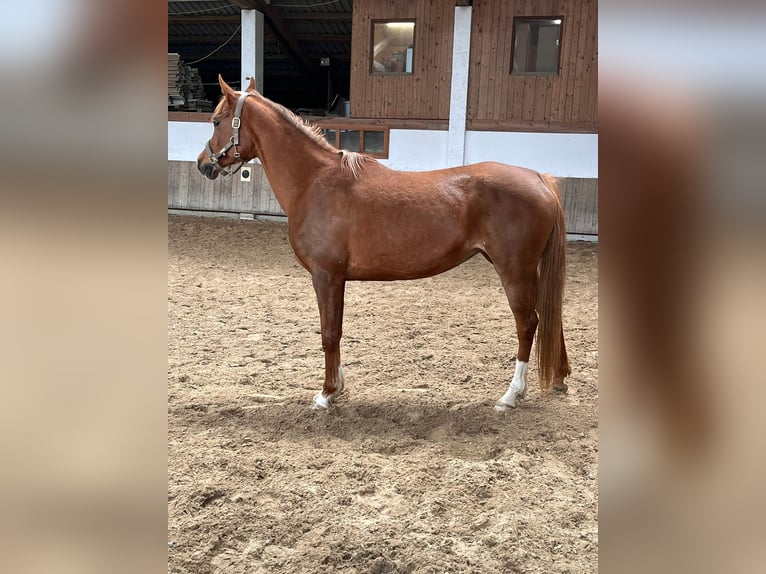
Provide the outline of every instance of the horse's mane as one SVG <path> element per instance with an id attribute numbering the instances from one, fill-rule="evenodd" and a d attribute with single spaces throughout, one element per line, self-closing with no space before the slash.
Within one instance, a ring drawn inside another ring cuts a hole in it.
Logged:
<path id="1" fill-rule="evenodd" d="M 328 151 L 341 155 L 341 164 L 342 168 L 349 170 L 354 178 L 358 179 L 361 171 L 367 162 L 372 162 L 377 161 L 369 155 L 345 150 L 339 150 L 329 143 L 324 136 L 322 129 L 319 125 L 312 124 L 301 118 L 285 107 L 264 97 L 260 94 L 256 93 L 259 98 L 266 102 L 288 121 L 300 130 L 313 142 Z M 214 115 L 221 111 L 225 99 L 224 97 L 215 109 Z"/>
<path id="2" fill-rule="evenodd" d="M 269 103 L 292 124 L 298 128 L 310 138 L 314 142 L 326 150 L 341 154 L 341 166 L 350 171 L 355 179 L 357 179 L 361 170 L 367 161 L 375 161 L 373 158 L 365 154 L 344 150 L 339 150 L 329 143 L 324 136 L 322 128 L 318 125 L 310 123 L 298 116 L 288 109 L 281 105 L 264 98 Z"/>

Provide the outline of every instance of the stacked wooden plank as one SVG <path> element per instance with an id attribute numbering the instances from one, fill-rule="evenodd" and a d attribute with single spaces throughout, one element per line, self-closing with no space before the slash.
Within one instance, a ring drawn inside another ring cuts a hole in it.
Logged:
<path id="1" fill-rule="evenodd" d="M 181 59 L 179 54 L 175 53 L 168 53 L 168 107 L 176 109 L 183 107 L 186 103 L 183 92 L 183 88 L 186 72 L 186 67 Z"/>
<path id="2" fill-rule="evenodd" d="M 187 66 L 178 53 L 168 53 L 168 108 L 175 110 L 206 112 L 212 111 L 212 102 L 206 99 L 204 89 L 198 69 Z"/>
<path id="3" fill-rule="evenodd" d="M 204 88 L 198 69 L 187 67 L 187 82 L 185 85 L 185 95 L 187 103 L 187 109 L 200 112 L 212 112 L 212 102 L 206 99 Z"/>

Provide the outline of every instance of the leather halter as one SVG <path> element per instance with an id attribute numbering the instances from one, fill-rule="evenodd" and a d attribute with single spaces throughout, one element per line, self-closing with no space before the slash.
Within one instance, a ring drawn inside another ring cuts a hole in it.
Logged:
<path id="1" fill-rule="evenodd" d="M 236 166 L 230 166 L 234 169 L 228 169 L 220 165 L 218 159 L 226 155 L 230 148 L 234 147 L 234 158 L 240 159 L 240 154 L 237 147 L 239 144 L 239 130 L 241 123 L 240 118 L 245 101 L 248 96 L 253 96 L 253 94 L 246 92 L 241 92 L 237 102 L 232 120 L 232 125 L 233 133 L 226 145 L 217 153 L 213 153 L 209 139 L 205 145 L 205 149 L 213 166 L 216 171 L 224 175 L 232 175 L 238 171 L 245 162 L 240 160 Z"/>

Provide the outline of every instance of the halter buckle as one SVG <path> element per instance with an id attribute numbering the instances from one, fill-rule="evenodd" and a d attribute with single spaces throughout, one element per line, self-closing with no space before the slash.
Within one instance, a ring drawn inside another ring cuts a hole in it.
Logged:
<path id="1" fill-rule="evenodd" d="M 239 129 L 241 124 L 240 117 L 234 117 L 232 120 L 232 128 L 237 129 Z"/>

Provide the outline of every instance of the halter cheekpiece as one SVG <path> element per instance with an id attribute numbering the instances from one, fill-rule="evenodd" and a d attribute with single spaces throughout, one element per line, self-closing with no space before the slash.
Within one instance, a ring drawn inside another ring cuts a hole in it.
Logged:
<path id="1" fill-rule="evenodd" d="M 239 131 L 241 124 L 241 114 L 246 98 L 253 95 L 247 92 L 241 92 L 235 107 L 234 115 L 232 119 L 232 125 L 233 133 L 226 145 L 217 153 L 213 153 L 209 139 L 205 145 L 205 149 L 214 168 L 218 172 L 224 175 L 232 175 L 238 171 L 245 162 L 241 161 L 230 169 L 220 166 L 219 159 L 225 155 L 230 148 L 234 147 L 234 158 L 240 160 L 240 154 L 237 147 L 239 144 Z"/>

